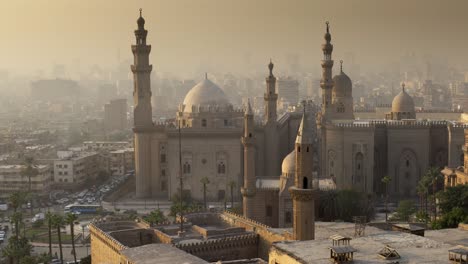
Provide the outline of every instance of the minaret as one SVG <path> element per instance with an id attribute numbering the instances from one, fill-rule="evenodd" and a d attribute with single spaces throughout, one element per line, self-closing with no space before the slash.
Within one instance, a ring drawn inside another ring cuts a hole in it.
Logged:
<path id="1" fill-rule="evenodd" d="M 149 63 L 149 55 L 151 48 L 146 42 L 147 30 L 144 29 L 145 20 L 142 17 L 140 8 L 140 16 L 137 21 L 138 28 L 135 32 L 136 40 L 136 44 L 132 46 L 132 51 L 134 55 L 134 63 L 131 67 L 134 77 L 134 130 L 135 163 L 136 185 L 136 198 L 147 198 L 152 196 L 152 184 L 151 174 L 152 162 L 151 139 L 153 126 L 152 117 L 151 98 L 150 75 L 152 67 Z"/>
<path id="2" fill-rule="evenodd" d="M 140 16 L 137 21 L 138 29 L 135 30 L 136 44 L 131 46 L 134 57 L 134 64 L 130 67 L 134 75 L 134 90 L 133 94 L 134 98 L 134 125 L 136 128 L 151 127 L 152 125 L 151 91 L 150 76 L 152 69 L 152 65 L 149 64 L 149 54 L 151 50 L 151 45 L 146 44 L 147 31 L 144 27 L 145 21 L 142 15 L 142 11 L 140 8 Z"/>
<path id="3" fill-rule="evenodd" d="M 255 146 L 254 123 L 254 116 L 249 100 L 247 106 L 244 116 L 244 132 L 243 136 L 241 140 L 244 148 L 244 184 L 241 190 L 243 197 L 243 215 L 248 218 L 254 218 L 254 200 L 256 192 L 255 160 L 256 152 Z"/>
<path id="4" fill-rule="evenodd" d="M 273 69 L 274 65 L 270 59 L 270 62 L 268 66 L 269 70 L 269 75 L 266 79 L 266 92 L 264 96 L 265 103 L 265 107 L 264 120 L 265 124 L 272 123 L 277 121 L 277 101 L 278 95 L 276 92 L 276 78 L 273 74 Z"/>
<path id="5" fill-rule="evenodd" d="M 328 112 L 331 112 L 330 108 L 332 101 L 332 90 L 333 86 L 332 73 L 333 62 L 332 57 L 333 46 L 331 43 L 331 36 L 329 30 L 329 23 L 327 20 L 326 25 L 325 43 L 321 45 L 324 56 L 321 62 L 322 70 L 322 76 L 321 80 L 320 85 L 322 89 L 322 117 L 326 119 Z"/>
<path id="6" fill-rule="evenodd" d="M 294 186 L 289 188 L 293 202 L 293 239 L 298 240 L 313 240 L 315 236 L 315 210 L 314 205 L 315 193 L 313 183 L 312 171 L 313 161 L 313 153 L 312 149 L 313 145 L 313 136 L 312 131 L 308 123 L 304 104 L 304 112 L 298 132 L 295 144 L 296 158 L 296 166 Z"/>

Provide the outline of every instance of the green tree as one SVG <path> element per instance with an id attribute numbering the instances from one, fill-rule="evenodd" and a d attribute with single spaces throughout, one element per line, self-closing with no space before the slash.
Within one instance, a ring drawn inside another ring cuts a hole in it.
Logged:
<path id="1" fill-rule="evenodd" d="M 15 229 L 15 236 L 19 238 L 20 236 L 20 225 L 21 225 L 23 220 L 23 216 L 21 212 L 14 212 L 11 217 L 11 221 L 14 225 Z"/>
<path id="2" fill-rule="evenodd" d="M 204 209 L 207 210 L 207 197 L 206 199 L 207 191 L 207 186 L 210 182 L 208 177 L 204 176 L 206 177 L 201 178 L 200 181 L 202 183 L 203 193 L 203 201 Z"/>
<path id="3" fill-rule="evenodd" d="M 450 212 L 454 208 L 460 208 L 464 210 L 464 211 L 468 213 L 468 185 L 456 185 L 458 186 L 450 187 L 446 188 L 446 190 L 438 194 L 439 203 L 439 207 L 442 213 L 442 214 L 446 214 Z"/>
<path id="4" fill-rule="evenodd" d="M 50 258 L 52 255 L 52 231 L 53 215 L 49 210 L 45 215 L 46 222 L 47 222 L 48 231 L 48 235 L 49 253 Z"/>
<path id="5" fill-rule="evenodd" d="M 382 178 L 382 182 L 385 186 L 385 220 L 387 223 L 388 219 L 388 186 L 391 181 L 391 177 L 387 176 L 386 176 Z"/>
<path id="6" fill-rule="evenodd" d="M 23 192 L 18 191 L 13 193 L 9 196 L 9 202 L 14 212 L 17 212 L 21 207 L 21 206 L 25 204 L 27 195 L 25 194 L 27 193 Z"/>
<path id="7" fill-rule="evenodd" d="M 56 228 L 58 238 L 59 246 L 60 259 L 63 263 L 63 254 L 61 236 L 61 229 L 63 226 L 64 221 L 62 216 L 55 214 L 52 217 L 52 225 L 55 229 Z"/>
<path id="8" fill-rule="evenodd" d="M 436 194 L 438 190 L 438 187 L 439 183 L 443 178 L 440 171 L 440 168 L 436 167 L 431 167 L 427 170 L 426 174 L 427 176 L 430 180 L 430 185 L 432 188 L 432 198 L 433 196 L 432 203 L 432 208 L 434 219 L 435 220 L 437 220 L 437 203 Z"/>
<path id="9" fill-rule="evenodd" d="M 416 212 L 416 209 L 413 201 L 411 200 L 404 200 L 400 201 L 399 205 L 396 211 L 396 218 L 399 220 L 408 222 L 410 217 Z"/>
<path id="10" fill-rule="evenodd" d="M 22 258 L 29 256 L 30 256 L 32 248 L 28 241 L 25 237 L 21 237 L 13 236 L 9 238 L 8 243 L 2 250 L 2 255 L 8 258 L 9 258 L 9 263 L 20 263 Z"/>
<path id="11" fill-rule="evenodd" d="M 33 157 L 26 157 L 24 161 L 24 165 L 25 167 L 22 171 L 22 175 L 24 175 L 28 177 L 28 189 L 30 206 L 30 210 L 31 216 L 33 211 L 32 190 L 32 185 L 31 178 L 37 176 L 39 172 L 38 171 L 35 164 L 34 159 Z"/>
<path id="12" fill-rule="evenodd" d="M 78 218 L 75 214 L 71 213 L 67 213 L 65 217 L 64 222 L 69 225 L 70 229 L 72 245 L 72 250 L 74 259 L 74 263 L 77 263 L 76 252 L 75 248 L 75 244 L 74 227 L 76 221 L 77 223 Z"/>
<path id="13" fill-rule="evenodd" d="M 345 221 L 353 221 L 353 216 L 363 216 L 365 215 L 368 219 L 372 217 L 372 211 L 368 207 L 371 205 L 368 201 L 367 196 L 360 192 L 353 190 L 341 190 L 337 192 L 336 199 L 336 207 L 337 217 Z"/>
<path id="14" fill-rule="evenodd" d="M 143 217 L 143 219 L 148 222 L 152 225 L 158 224 L 167 220 L 163 213 L 160 209 L 157 209 L 152 211 L 147 215 Z"/>

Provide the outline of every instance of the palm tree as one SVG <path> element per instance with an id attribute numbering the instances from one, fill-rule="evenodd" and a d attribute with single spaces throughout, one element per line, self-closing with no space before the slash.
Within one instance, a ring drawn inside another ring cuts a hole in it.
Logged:
<path id="1" fill-rule="evenodd" d="M 385 220 L 387 223 L 388 219 L 388 186 L 391 181 L 391 177 L 387 176 L 384 176 L 381 181 L 385 184 Z"/>
<path id="2" fill-rule="evenodd" d="M 34 163 L 34 158 L 32 157 L 26 157 L 24 162 L 25 168 L 22 170 L 22 174 L 28 177 L 28 184 L 29 182 L 28 188 L 28 192 L 30 196 L 29 198 L 30 204 L 30 212 L 32 216 L 33 207 L 32 204 L 32 197 L 31 199 L 32 192 L 31 194 L 32 185 L 31 178 L 37 175 L 38 175 L 38 171 L 35 167 L 37 166 Z"/>
<path id="3" fill-rule="evenodd" d="M 418 182 L 418 184 L 416 190 L 419 197 L 419 211 L 422 217 L 423 216 L 426 222 L 427 219 L 426 214 L 427 213 L 424 209 L 425 207 L 423 206 L 425 197 L 426 197 L 427 193 L 427 189 L 422 182 L 422 180 Z"/>
<path id="4" fill-rule="evenodd" d="M 437 167 L 430 167 L 427 172 L 426 174 L 427 176 L 430 180 L 430 186 L 432 185 L 433 205 L 434 221 L 437 220 L 437 209 L 436 198 L 437 186 L 440 180 L 441 180 L 441 176 L 440 169 Z"/>
<path id="5" fill-rule="evenodd" d="M 48 211 L 45 216 L 47 223 L 48 229 L 48 233 L 49 251 L 49 255 L 51 258 L 52 254 L 52 228 L 53 214 Z"/>
<path id="6" fill-rule="evenodd" d="M 236 187 L 236 182 L 232 180 L 228 183 L 228 185 L 230 189 L 231 206 L 231 210 L 234 209 L 234 201 L 233 192 L 235 185 Z"/>
<path id="7" fill-rule="evenodd" d="M 15 235 L 18 239 L 19 238 L 20 232 L 20 224 L 22 223 L 23 217 L 21 212 L 14 212 L 11 217 L 11 222 L 14 223 L 15 229 Z"/>
<path id="8" fill-rule="evenodd" d="M 65 223 L 69 225 L 70 226 L 70 230 L 72 243 L 72 250 L 74 258 L 74 263 L 77 263 L 76 253 L 75 249 L 74 236 L 74 225 L 78 218 L 75 214 L 71 213 L 67 213 L 65 217 Z"/>
<path id="9" fill-rule="evenodd" d="M 52 226 L 56 228 L 57 229 L 57 233 L 59 245 L 60 259 L 63 264 L 63 255 L 61 237 L 61 228 L 63 225 L 63 217 L 59 215 L 55 214 L 52 217 Z"/>
<path id="10" fill-rule="evenodd" d="M 201 178 L 200 181 L 203 185 L 203 195 L 204 209 L 207 210 L 207 201 L 206 196 L 207 190 L 207 186 L 210 182 L 208 177 L 204 176 L 206 177 Z"/>
<path id="11" fill-rule="evenodd" d="M 25 202 L 26 200 L 26 194 L 23 192 L 15 192 L 11 194 L 9 198 L 9 202 L 11 205 L 15 213 Z"/>

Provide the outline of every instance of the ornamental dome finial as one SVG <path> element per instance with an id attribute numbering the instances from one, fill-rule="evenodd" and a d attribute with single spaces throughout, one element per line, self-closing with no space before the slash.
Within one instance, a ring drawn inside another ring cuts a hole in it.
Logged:
<path id="1" fill-rule="evenodd" d="M 270 57 L 270 63 L 268 64 L 269 72 L 270 76 L 273 76 L 273 72 L 274 64 L 273 65 L 272 61 Z"/>

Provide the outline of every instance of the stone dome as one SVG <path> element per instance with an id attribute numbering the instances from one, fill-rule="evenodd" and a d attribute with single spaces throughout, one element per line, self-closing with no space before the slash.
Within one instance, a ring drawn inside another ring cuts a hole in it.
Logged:
<path id="1" fill-rule="evenodd" d="M 401 92 L 396 96 L 395 97 L 392 102 L 392 112 L 397 113 L 411 113 L 415 112 L 415 107 L 414 102 L 411 96 L 406 92 L 404 88 L 403 88 Z"/>
<path id="2" fill-rule="evenodd" d="M 350 78 L 343 72 L 342 73 L 342 70 L 340 74 L 333 77 L 334 87 L 333 85 L 332 93 L 337 97 L 351 97 L 352 95 L 352 82 Z"/>
<path id="3" fill-rule="evenodd" d="M 282 165 L 282 173 L 285 174 L 291 174 L 295 173 L 296 159 L 296 153 L 294 149 L 293 151 L 286 156 L 283 160 Z"/>
<path id="4" fill-rule="evenodd" d="M 219 107 L 224 108 L 230 105 L 229 101 L 226 95 L 221 88 L 206 78 L 202 81 L 193 87 L 187 94 L 182 104 L 185 105 L 184 112 L 193 112 L 193 107 L 203 106 L 207 107 L 208 106 Z"/>

